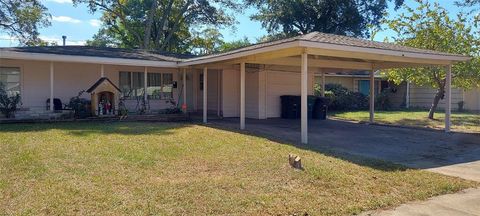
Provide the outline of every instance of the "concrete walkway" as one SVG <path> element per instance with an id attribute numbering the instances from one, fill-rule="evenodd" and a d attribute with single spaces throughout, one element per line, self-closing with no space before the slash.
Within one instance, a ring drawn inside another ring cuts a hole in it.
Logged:
<path id="1" fill-rule="evenodd" d="M 404 204 L 394 209 L 388 210 L 381 210 L 362 213 L 361 215 L 366 216 L 423 216 L 427 215 L 442 216 L 480 216 L 480 189 L 469 189 L 458 193 L 439 196 L 435 197 L 423 202 L 417 202 Z"/>

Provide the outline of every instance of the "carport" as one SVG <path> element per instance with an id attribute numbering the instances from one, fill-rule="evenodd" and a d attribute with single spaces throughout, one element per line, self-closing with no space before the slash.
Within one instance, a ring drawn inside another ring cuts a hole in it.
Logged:
<path id="1" fill-rule="evenodd" d="M 370 71 L 370 122 L 374 123 L 374 106 L 375 90 L 374 73 L 378 70 L 394 68 L 421 67 L 445 67 L 446 73 L 446 99 L 445 132 L 450 131 L 452 65 L 457 62 L 466 61 L 471 58 L 465 56 L 413 48 L 386 43 L 372 41 L 350 37 L 313 32 L 308 34 L 282 40 L 257 44 L 228 52 L 189 59 L 179 63 L 179 67 L 183 67 L 183 78 L 185 83 L 185 68 L 201 68 L 205 77 L 209 69 L 222 69 L 228 67 L 237 67 L 240 72 L 240 129 L 245 129 L 245 93 L 246 87 L 245 78 L 246 64 L 253 64 L 287 66 L 299 68 L 301 100 L 301 143 L 308 143 L 308 130 L 307 101 L 308 91 L 309 75 L 315 69 L 342 69 L 346 71 L 354 71 L 363 70 Z M 203 122 L 207 122 L 207 79 L 205 79 L 203 95 Z"/>

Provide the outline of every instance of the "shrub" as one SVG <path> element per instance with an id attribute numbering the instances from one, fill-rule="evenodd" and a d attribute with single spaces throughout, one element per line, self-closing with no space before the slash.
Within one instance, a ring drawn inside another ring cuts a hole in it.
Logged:
<path id="1" fill-rule="evenodd" d="M 326 97 L 330 99 L 330 104 L 329 109 L 334 110 L 357 110 L 368 109 L 369 104 L 368 101 L 368 97 L 358 92 L 351 91 L 344 87 L 339 84 L 326 84 L 325 87 L 326 91 L 325 93 Z"/>
<path id="2" fill-rule="evenodd" d="M 464 110 L 464 106 L 465 102 L 464 101 L 460 101 L 456 104 L 458 105 L 458 110 L 459 112 L 463 112 Z"/>
<path id="3" fill-rule="evenodd" d="M 74 112 L 74 117 L 77 118 L 85 118 L 91 116 L 91 109 L 90 111 L 91 106 L 91 102 L 88 100 L 80 97 L 84 92 L 85 91 L 81 91 L 77 96 L 71 98 L 68 105 Z"/>
<path id="4" fill-rule="evenodd" d="M 384 88 L 375 98 L 375 108 L 381 110 L 389 110 L 392 108 L 392 104 L 390 100 L 391 95 L 392 93 L 392 89 L 390 88 Z"/>
<path id="5" fill-rule="evenodd" d="M 3 84 L 0 83 L 0 112 L 7 118 L 15 117 L 14 116 L 14 114 L 17 109 L 17 105 L 20 103 L 21 99 L 20 95 L 18 93 L 14 95 L 9 95 L 5 88 Z"/>

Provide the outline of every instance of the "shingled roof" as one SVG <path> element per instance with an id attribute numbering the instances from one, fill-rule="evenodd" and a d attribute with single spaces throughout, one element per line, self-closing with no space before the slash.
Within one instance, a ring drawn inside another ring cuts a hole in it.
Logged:
<path id="1" fill-rule="evenodd" d="M 117 58 L 141 60 L 166 61 L 170 61 L 175 62 L 180 61 L 193 57 L 192 55 L 188 55 L 169 53 L 160 53 L 147 51 L 139 49 L 131 49 L 113 48 L 103 47 L 81 46 L 38 46 L 36 47 L 20 47 L 4 48 L 0 48 L 0 51 L 5 51 L 30 53 L 53 54 L 63 55 L 96 57 Z"/>
<path id="2" fill-rule="evenodd" d="M 267 47 L 273 46 L 296 41 L 302 41 L 318 43 L 337 45 L 346 46 L 384 50 L 413 53 L 424 54 L 447 56 L 463 57 L 463 55 L 435 51 L 431 50 L 421 49 L 398 45 L 392 43 L 384 42 L 380 42 L 374 41 L 358 38 L 346 36 L 316 32 L 312 32 L 307 34 L 306 34 L 284 39 L 261 43 L 256 44 L 233 50 L 222 53 L 215 54 L 202 56 L 188 59 L 185 61 L 192 61 L 206 59 L 213 57 L 217 57 L 229 55 L 257 49 Z"/>
<path id="3" fill-rule="evenodd" d="M 334 45 L 382 50 L 393 51 L 406 53 L 424 54 L 451 57 L 466 57 L 461 55 L 435 51 L 415 48 L 397 45 L 392 43 L 380 42 L 351 37 L 317 32 L 307 34 L 275 41 L 260 43 L 221 53 L 199 56 L 170 53 L 163 53 L 147 51 L 139 49 L 128 49 L 84 46 L 56 46 L 24 47 L 0 48 L 0 52 L 5 51 L 24 53 L 56 54 L 60 55 L 75 56 L 100 57 L 123 59 L 158 61 L 177 63 L 184 62 L 184 64 L 189 64 L 192 62 L 201 60 L 214 59 L 217 57 L 227 57 L 231 55 L 279 45 L 297 41 L 302 42 L 309 42 L 314 43 L 317 47 L 322 48 L 322 45 Z"/>

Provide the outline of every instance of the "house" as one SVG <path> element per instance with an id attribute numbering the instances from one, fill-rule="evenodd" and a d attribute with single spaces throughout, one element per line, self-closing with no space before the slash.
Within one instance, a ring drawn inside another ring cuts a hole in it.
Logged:
<path id="1" fill-rule="evenodd" d="M 375 76 L 375 86 L 377 86 L 375 90 L 376 94 L 380 93 L 383 89 L 388 88 L 393 89 L 389 96 L 393 108 L 419 108 L 426 109 L 430 108 L 437 90 L 426 86 L 417 86 L 417 85 L 404 82 L 399 85 L 390 82 L 385 78 L 377 74 Z M 315 74 L 315 83 L 320 86 L 324 75 L 325 84 L 338 84 L 350 90 L 351 91 L 363 93 L 365 95 L 369 94 L 369 71 L 361 71 L 348 73 L 344 73 L 340 70 L 327 70 L 323 73 Z M 457 109 L 461 101 L 464 105 L 463 109 L 476 112 L 480 111 L 480 89 L 475 89 L 465 90 L 458 88 L 452 88 L 452 108 Z M 445 109 L 445 100 L 440 100 L 439 105 L 439 109 Z"/>
<path id="2" fill-rule="evenodd" d="M 203 121 L 207 122 L 209 114 L 227 117 L 240 117 L 240 129 L 245 129 L 245 118 L 265 119 L 280 117 L 280 96 L 290 94 L 302 96 L 301 139 L 304 144 L 308 142 L 307 95 L 313 94 L 314 76 L 326 69 L 336 69 L 348 72 L 363 70 L 370 71 L 369 80 L 374 81 L 374 70 L 401 67 L 416 67 L 424 65 L 437 65 L 446 67 L 448 75 L 446 101 L 451 101 L 451 64 L 462 61 L 468 61 L 470 57 L 459 55 L 419 49 L 343 36 L 315 32 L 290 38 L 253 45 L 223 53 L 201 56 L 190 56 L 111 48 L 100 48 L 81 46 L 26 47 L 0 48 L 0 79 L 7 84 L 9 91 L 18 92 L 22 95 L 22 109 L 51 113 L 54 107 L 52 102 L 46 107 L 47 98 L 52 101 L 57 98 L 64 102 L 91 86 L 101 78 L 106 77 L 119 88 L 129 110 L 138 107 L 138 99 L 147 99 L 149 110 L 167 109 L 172 99 L 189 111 L 200 111 L 203 115 Z M 374 122 L 374 94 L 370 94 L 370 121 Z M 447 105 L 446 132 L 450 126 L 450 106 Z M 375 89 L 375 85 L 370 85 L 370 90 Z M 84 95 L 86 99 L 91 95 Z"/>

